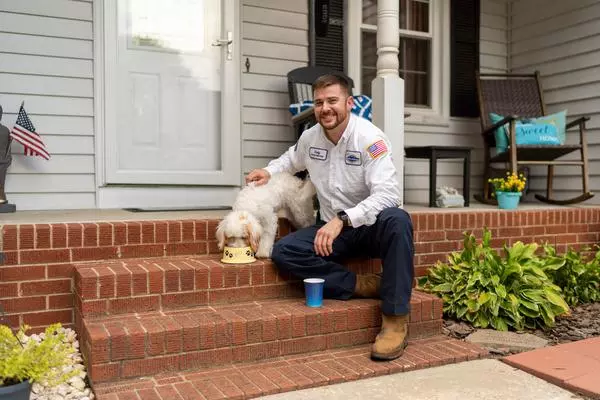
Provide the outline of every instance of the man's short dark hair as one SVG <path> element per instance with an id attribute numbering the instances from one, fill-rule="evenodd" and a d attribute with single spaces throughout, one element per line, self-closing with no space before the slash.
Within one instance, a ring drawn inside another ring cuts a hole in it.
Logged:
<path id="1" fill-rule="evenodd" d="M 346 77 L 340 74 L 331 73 L 333 74 L 329 74 L 323 75 L 316 79 L 312 85 L 313 92 L 319 89 L 323 89 L 329 86 L 339 84 L 343 88 L 349 96 L 351 93 L 350 83 Z"/>

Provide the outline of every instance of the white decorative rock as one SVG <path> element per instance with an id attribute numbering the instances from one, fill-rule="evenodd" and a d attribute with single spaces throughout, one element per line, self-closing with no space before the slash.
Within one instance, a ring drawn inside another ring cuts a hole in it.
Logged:
<path id="1" fill-rule="evenodd" d="M 62 396 L 64 397 L 65 396 L 70 392 L 68 384 L 67 386 L 63 385 L 60 385 L 57 390 L 57 393 Z"/>
<path id="2" fill-rule="evenodd" d="M 80 391 L 82 391 L 85 389 L 86 385 L 82 378 L 78 376 L 74 376 L 76 377 L 71 378 L 70 383 L 74 388 Z"/>
<path id="3" fill-rule="evenodd" d="M 40 384 L 36 383 L 33 383 L 32 388 L 32 392 L 36 394 L 40 394 L 43 389 L 43 388 Z"/>

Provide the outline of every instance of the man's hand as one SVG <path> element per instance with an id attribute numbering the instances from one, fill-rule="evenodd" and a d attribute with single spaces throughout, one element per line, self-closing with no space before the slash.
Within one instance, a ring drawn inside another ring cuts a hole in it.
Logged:
<path id="1" fill-rule="evenodd" d="M 337 238 L 342 230 L 343 226 L 343 221 L 336 216 L 330 221 L 318 230 L 315 237 L 314 246 L 315 252 L 320 256 L 329 256 L 333 251 L 332 245 L 335 238 Z"/>
<path id="2" fill-rule="evenodd" d="M 266 184 L 269 180 L 271 176 L 269 172 L 267 170 L 263 169 L 253 169 L 246 177 L 246 183 L 254 182 L 258 186 Z"/>

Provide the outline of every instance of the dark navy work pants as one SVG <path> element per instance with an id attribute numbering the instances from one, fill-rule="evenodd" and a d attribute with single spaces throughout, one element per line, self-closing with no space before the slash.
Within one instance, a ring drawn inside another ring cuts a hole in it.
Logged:
<path id="1" fill-rule="evenodd" d="M 387 315 L 403 315 L 409 312 L 410 301 L 414 271 L 413 259 L 414 251 L 412 222 L 408 213 L 399 208 L 389 208 L 382 211 L 378 216 L 375 224 L 356 228 L 345 227 L 333 243 L 333 253 L 326 257 L 317 256 L 314 249 L 314 240 L 317 232 L 325 223 L 319 220 L 316 225 L 296 231 L 282 238 L 275 243 L 272 254 L 272 259 L 279 270 L 290 273 L 294 277 L 302 279 L 309 278 L 321 278 L 325 279 L 324 297 L 347 300 L 353 295 L 356 282 L 356 274 L 340 264 L 341 259 L 364 256 L 382 259 L 382 270 L 380 295 L 382 302 L 382 312 Z"/>

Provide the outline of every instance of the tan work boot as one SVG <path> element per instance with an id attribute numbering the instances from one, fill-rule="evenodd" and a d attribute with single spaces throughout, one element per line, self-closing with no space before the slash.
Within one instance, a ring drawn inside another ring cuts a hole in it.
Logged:
<path id="1" fill-rule="evenodd" d="M 371 357 L 377 360 L 394 360 L 402 355 L 407 344 L 406 338 L 407 334 L 408 315 L 388 316 L 382 314 L 382 327 L 380 332 L 377 336 L 372 348 Z"/>
<path id="2" fill-rule="evenodd" d="M 354 293 L 355 297 L 372 298 L 379 298 L 380 282 L 381 280 L 379 276 L 372 274 L 367 275 L 357 275 L 356 279 L 356 283 Z"/>

